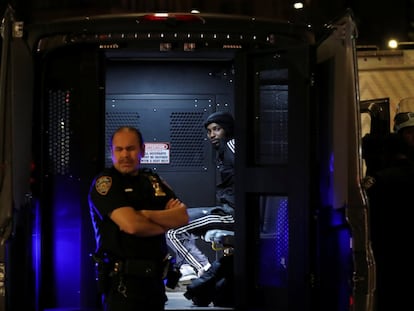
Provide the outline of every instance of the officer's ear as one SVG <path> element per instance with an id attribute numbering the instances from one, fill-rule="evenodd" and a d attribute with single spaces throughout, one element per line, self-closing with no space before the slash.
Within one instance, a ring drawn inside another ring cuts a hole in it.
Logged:
<path id="1" fill-rule="evenodd" d="M 141 158 L 145 156 L 145 143 L 143 143 L 142 145 L 141 143 L 140 150 L 141 148 L 140 152 L 140 156 Z"/>

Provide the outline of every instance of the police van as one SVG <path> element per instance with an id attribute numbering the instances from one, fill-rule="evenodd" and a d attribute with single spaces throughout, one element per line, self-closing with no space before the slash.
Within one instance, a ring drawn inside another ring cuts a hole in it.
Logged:
<path id="1" fill-rule="evenodd" d="M 236 223 L 234 248 L 235 310 L 322 311 L 372 311 L 375 283 L 375 265 L 369 241 L 368 206 L 366 196 L 360 184 L 362 173 L 360 122 L 355 44 L 356 28 L 351 11 L 328 23 L 323 34 L 317 34 L 306 24 L 240 15 L 176 12 L 87 15 L 43 21 L 22 21 L 13 9 L 7 8 L 2 23 L 2 51 L 0 85 L 1 129 L 1 157 L 0 220 L 3 246 L 1 259 L 0 290 L 1 310 L 98 310 L 94 267 L 90 257 L 95 243 L 90 219 L 87 195 L 92 178 L 111 162 L 107 143 L 112 131 L 122 124 L 139 127 L 144 134 L 148 151 L 143 164 L 161 175 L 188 206 L 209 206 L 215 204 L 216 173 L 213 154 L 201 123 L 213 111 L 228 111 L 234 115 L 236 122 Z M 208 250 L 212 246 L 204 241 L 198 241 Z M 212 250 L 210 256 L 221 256 Z"/>

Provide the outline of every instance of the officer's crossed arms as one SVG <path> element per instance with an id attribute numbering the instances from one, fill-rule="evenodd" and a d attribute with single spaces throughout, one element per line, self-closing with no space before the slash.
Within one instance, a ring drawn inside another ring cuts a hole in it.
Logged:
<path id="1" fill-rule="evenodd" d="M 179 227 L 188 223 L 188 215 L 186 209 L 187 209 L 186 205 L 177 199 L 169 199 L 164 210 L 136 210 L 132 207 L 121 207 L 116 209 L 111 213 L 110 218 L 119 226 L 120 230 L 126 233 L 141 236 L 152 236 L 164 233 L 168 230 L 174 228 Z"/>

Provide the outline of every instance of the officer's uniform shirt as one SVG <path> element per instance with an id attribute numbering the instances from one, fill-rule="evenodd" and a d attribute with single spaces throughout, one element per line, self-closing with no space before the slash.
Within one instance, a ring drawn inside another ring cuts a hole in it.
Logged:
<path id="1" fill-rule="evenodd" d="M 175 197 L 174 193 L 170 188 L 163 184 L 157 175 L 153 174 L 148 170 L 141 169 L 137 176 L 123 175 L 113 167 L 105 170 L 97 176 L 92 184 L 89 195 L 91 215 L 95 228 L 97 246 L 102 251 L 117 259 L 133 259 L 154 260 L 158 261 L 163 259 L 167 253 L 167 247 L 164 234 L 148 237 L 140 237 L 122 232 L 116 224 L 112 221 L 108 215 L 117 208 L 126 206 L 130 206 L 137 210 L 163 210 L 166 204 L 169 199 Z"/>

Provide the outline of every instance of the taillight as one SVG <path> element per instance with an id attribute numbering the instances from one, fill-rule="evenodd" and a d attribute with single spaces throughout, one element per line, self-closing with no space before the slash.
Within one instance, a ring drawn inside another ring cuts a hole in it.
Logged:
<path id="1" fill-rule="evenodd" d="M 151 14 L 147 14 L 142 17 L 141 20 L 146 21 L 162 21 L 173 20 L 181 22 L 194 22 L 205 23 L 205 20 L 200 16 L 196 14 L 186 13 L 155 13 Z"/>

